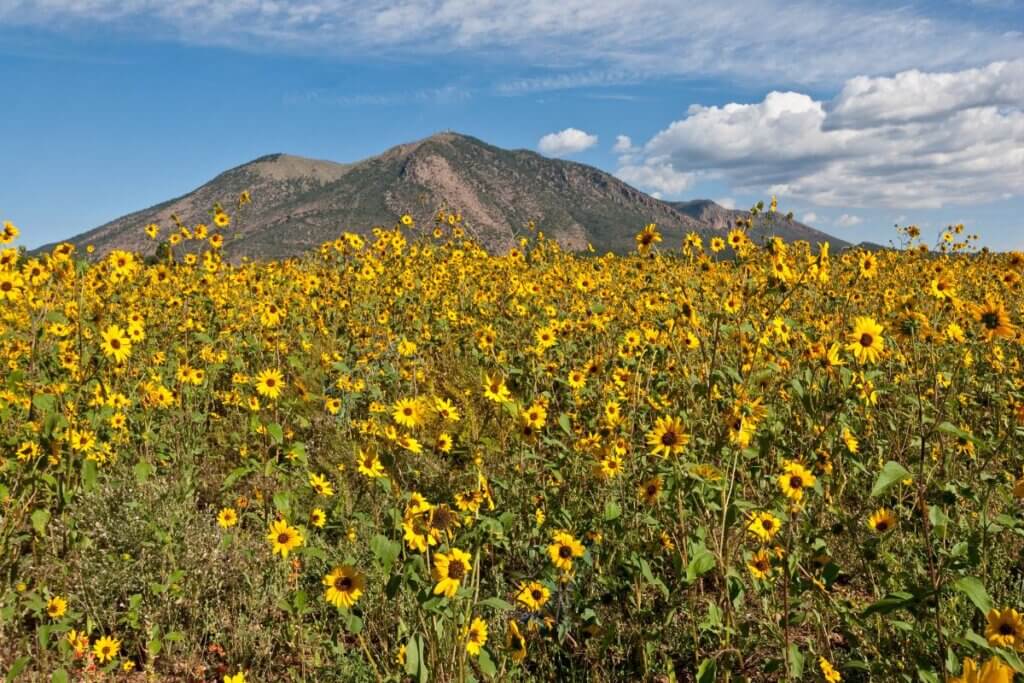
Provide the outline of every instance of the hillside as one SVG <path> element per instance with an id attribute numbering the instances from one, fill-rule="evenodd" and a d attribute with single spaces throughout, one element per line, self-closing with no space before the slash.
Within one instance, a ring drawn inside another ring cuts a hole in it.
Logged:
<path id="1" fill-rule="evenodd" d="M 172 213 L 189 225 L 209 221 L 209 209 L 215 201 L 230 205 L 242 190 L 250 189 L 254 203 L 243 220 L 235 221 L 227 232 L 225 252 L 233 261 L 242 257 L 269 258 L 293 255 L 333 239 L 345 230 L 364 231 L 375 225 L 391 225 L 402 213 L 410 213 L 420 225 L 430 224 L 437 209 L 443 205 L 462 213 L 467 232 L 493 252 L 512 247 L 527 221 L 534 221 L 541 230 L 570 250 L 584 249 L 589 242 L 598 250 L 626 251 L 633 246 L 633 236 L 645 223 L 657 223 L 667 244 L 678 245 L 685 234 L 694 230 L 706 236 L 726 229 L 747 212 L 728 210 L 708 200 L 672 203 L 660 201 L 595 168 L 574 162 L 547 158 L 528 150 L 505 150 L 464 135 L 447 132 L 397 147 L 352 165 L 279 154 L 265 156 L 225 172 L 185 196 L 124 216 L 70 239 L 75 244 L 93 244 L 100 255 L 118 248 L 150 253 L 156 246 L 142 231 L 149 222 L 170 227 Z M 816 242 L 830 240 L 837 249 L 847 244 L 800 223 L 776 216 L 773 221 L 755 225 L 755 238 L 770 234 Z"/>

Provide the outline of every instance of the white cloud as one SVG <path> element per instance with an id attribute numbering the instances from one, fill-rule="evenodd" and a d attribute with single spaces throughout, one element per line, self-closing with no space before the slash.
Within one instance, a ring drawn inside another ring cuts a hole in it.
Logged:
<path id="1" fill-rule="evenodd" d="M 625 135 L 618 135 L 614 146 L 613 147 L 613 151 L 620 154 L 628 153 L 633 150 L 633 146 L 631 138 Z"/>
<path id="2" fill-rule="evenodd" d="M 724 197 L 713 200 L 718 204 L 724 208 L 732 210 L 736 208 L 736 200 L 732 197 Z"/>
<path id="3" fill-rule="evenodd" d="M 627 164 L 620 166 L 615 175 L 626 182 L 645 190 L 657 192 L 663 195 L 674 196 L 678 195 L 691 186 L 695 179 L 695 174 L 677 171 L 670 162 L 651 160 L 642 164 Z"/>
<path id="4" fill-rule="evenodd" d="M 670 124 L 643 146 L 643 154 L 629 159 L 622 167 L 668 166 L 681 175 L 698 173 L 727 182 L 733 187 L 757 195 L 776 194 L 830 206 L 876 206 L 931 208 L 995 200 L 1024 195 L 1024 96 L 1024 61 L 948 73 L 906 72 L 890 78 L 855 78 L 848 81 L 834 100 L 827 103 L 798 92 L 770 92 L 761 102 L 689 107 L 685 117 Z M 896 84 L 902 84 L 918 96 L 884 96 L 895 92 Z"/>
<path id="5" fill-rule="evenodd" d="M 818 221 L 818 215 L 813 212 L 807 212 L 801 217 L 801 221 L 806 224 L 812 224 Z"/>
<path id="6" fill-rule="evenodd" d="M 568 128 L 559 132 L 547 134 L 540 138 L 538 145 L 539 151 L 548 156 L 561 157 L 581 152 L 597 144 L 598 137 L 575 128 Z"/>
<path id="7" fill-rule="evenodd" d="M 861 218 L 855 215 L 844 213 L 835 220 L 835 225 L 844 228 L 853 227 L 863 222 Z"/>
<path id="8" fill-rule="evenodd" d="M 906 69 L 949 70 L 1011 58 L 1024 52 L 1024 34 L 962 13 L 954 16 L 918 3 L 821 2 L 817 0 L 754 0 L 742 3 L 665 0 L 485 0 L 180 0 L 0 0 L 0 23 L 12 26 L 43 26 L 54 31 L 93 27 L 184 42 L 320 54 L 366 55 L 466 53 L 547 68 L 551 72 L 497 85 L 499 90 L 512 92 L 614 84 L 657 75 L 731 75 L 748 82 L 835 83 L 858 74 L 890 73 Z"/>

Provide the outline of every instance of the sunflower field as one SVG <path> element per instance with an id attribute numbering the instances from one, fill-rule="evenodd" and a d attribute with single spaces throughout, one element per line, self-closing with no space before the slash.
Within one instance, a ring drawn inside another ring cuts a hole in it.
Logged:
<path id="1" fill-rule="evenodd" d="M 688 681 L 1010 682 L 1024 667 L 1024 255 L 981 251 L 954 225 L 927 247 L 915 226 L 900 229 L 894 250 L 830 252 L 827 245 L 752 243 L 744 221 L 722 238 L 668 244 L 653 224 L 638 232 L 636 251 L 626 255 L 571 254 L 527 228 L 516 250 L 492 256 L 469 239 L 457 215 L 441 210 L 435 225 L 417 226 L 407 217 L 364 236 L 348 233 L 299 259 L 231 264 L 227 259 L 234 216 L 217 206 L 209 226 L 170 226 L 171 238 L 151 258 L 118 251 L 99 257 L 67 243 L 35 256 L 10 248 L 0 251 L 0 668 L 10 681 Z M 145 228 L 155 240 L 168 227 Z"/>

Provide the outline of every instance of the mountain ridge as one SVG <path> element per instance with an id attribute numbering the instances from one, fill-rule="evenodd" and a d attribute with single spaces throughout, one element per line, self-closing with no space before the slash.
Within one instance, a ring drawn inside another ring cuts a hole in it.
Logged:
<path id="1" fill-rule="evenodd" d="M 374 225 L 392 225 L 398 216 L 409 212 L 419 225 L 430 225 L 439 207 L 462 212 L 467 233 L 494 253 L 512 247 L 529 221 L 568 250 L 584 250 L 590 244 L 600 251 L 627 251 L 634 246 L 633 237 L 646 223 L 657 223 L 667 243 L 678 244 L 688 231 L 707 237 L 727 231 L 750 212 L 728 209 L 709 200 L 661 201 L 594 167 L 572 161 L 547 158 L 527 149 L 507 150 L 466 135 L 445 131 L 416 141 L 400 144 L 358 162 L 345 163 L 302 157 L 280 152 L 268 154 L 226 170 L 192 191 L 120 217 L 65 240 L 77 245 L 93 244 L 99 256 L 117 248 L 151 254 L 158 244 L 144 233 L 144 226 L 157 222 L 165 236 L 173 224 L 172 213 L 188 225 L 211 223 L 210 208 L 216 203 L 233 202 L 243 190 L 250 190 L 255 208 L 225 231 L 225 254 L 229 259 L 290 257 L 334 239 L 344 231 L 366 232 Z M 836 249 L 850 246 L 844 241 L 775 213 L 756 217 L 751 236 L 761 240 L 776 234 L 788 240 L 830 241 Z"/>

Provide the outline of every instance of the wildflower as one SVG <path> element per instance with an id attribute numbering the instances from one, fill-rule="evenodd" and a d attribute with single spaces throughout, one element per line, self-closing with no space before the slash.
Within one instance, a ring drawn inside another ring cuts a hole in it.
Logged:
<path id="1" fill-rule="evenodd" d="M 67 612 L 67 601 L 60 596 L 54 596 L 47 602 L 46 609 L 47 615 L 52 619 L 59 619 Z"/>
<path id="2" fill-rule="evenodd" d="M 790 462 L 785 465 L 783 474 L 779 476 L 778 482 L 783 493 L 795 503 L 801 501 L 803 494 L 803 489 L 814 485 L 816 480 L 813 474 L 799 463 Z"/>
<path id="3" fill-rule="evenodd" d="M 236 510 L 231 507 L 225 507 L 220 510 L 217 517 L 217 522 L 220 527 L 226 529 L 233 527 L 238 523 L 238 516 Z"/>
<path id="4" fill-rule="evenodd" d="M 753 577 L 757 579 L 762 579 L 768 576 L 771 570 L 771 562 L 770 557 L 765 549 L 761 549 L 754 553 L 747 564 L 748 569 Z"/>
<path id="5" fill-rule="evenodd" d="M 468 654 L 475 656 L 479 654 L 482 647 L 486 644 L 488 637 L 488 630 L 486 622 L 482 619 L 478 617 L 473 619 L 472 623 L 466 630 L 464 635 L 465 643 L 465 647 Z"/>
<path id="6" fill-rule="evenodd" d="M 854 322 L 854 329 L 848 336 L 849 342 L 845 348 L 853 353 L 858 363 L 877 363 L 884 350 L 884 341 L 881 335 L 884 328 L 869 317 L 857 317 Z"/>
<path id="7" fill-rule="evenodd" d="M 661 477 L 657 475 L 643 482 L 638 486 L 637 493 L 638 497 L 645 505 L 652 506 L 656 504 L 660 496 L 663 486 L 663 481 Z"/>
<path id="8" fill-rule="evenodd" d="M 359 599 L 365 589 L 365 576 L 349 565 L 342 565 L 335 568 L 323 578 L 322 583 L 326 586 L 325 597 L 326 601 L 338 608 L 351 608 Z"/>
<path id="9" fill-rule="evenodd" d="M 563 531 L 554 534 L 552 543 L 548 545 L 548 553 L 555 567 L 566 572 L 571 571 L 573 564 L 573 559 L 584 556 L 584 548 L 582 544 L 570 534 Z"/>
<path id="10" fill-rule="evenodd" d="M 120 327 L 116 325 L 111 325 L 101 333 L 102 341 L 101 348 L 104 354 L 108 357 L 113 358 L 116 363 L 123 363 L 131 355 L 132 343 L 130 339 Z"/>
<path id="11" fill-rule="evenodd" d="M 828 683 L 840 683 L 842 680 L 842 676 L 826 658 L 820 656 L 819 661 L 819 666 L 823 675 Z"/>
<path id="12" fill-rule="evenodd" d="M 1024 622 L 1017 610 L 1010 608 L 1000 610 L 993 608 L 987 613 L 987 623 L 985 634 L 989 644 L 998 647 L 1005 647 L 1009 649 L 1016 649 L 1024 647 Z"/>
<path id="13" fill-rule="evenodd" d="M 516 662 L 520 662 L 525 659 L 527 652 L 527 646 L 525 638 L 522 635 L 516 622 L 509 620 L 506 638 L 506 646 L 511 652 L 512 659 Z"/>
<path id="14" fill-rule="evenodd" d="M 309 478 L 309 483 L 310 485 L 318 495 L 328 498 L 334 496 L 334 491 L 332 483 L 324 476 L 314 473 L 310 473 Z"/>
<path id="15" fill-rule="evenodd" d="M 975 320 L 981 323 L 981 331 L 985 338 L 990 341 L 996 338 L 1013 338 L 1015 334 L 1015 328 L 1011 323 L 1003 304 L 989 297 L 984 304 L 973 306 L 973 313 Z"/>
<path id="16" fill-rule="evenodd" d="M 658 417 L 655 424 L 648 433 L 646 439 L 648 444 L 651 448 L 650 453 L 664 457 L 681 453 L 689 442 L 690 437 L 685 431 L 681 422 L 677 417 Z"/>
<path id="17" fill-rule="evenodd" d="M 951 683 L 1013 683 L 1014 675 L 1014 670 L 997 657 L 993 657 L 979 667 L 975 660 L 968 658 L 963 659 L 962 676 L 951 679 Z"/>
<path id="18" fill-rule="evenodd" d="M 101 664 L 109 661 L 116 657 L 120 648 L 120 641 L 109 636 L 104 635 L 95 642 L 93 646 L 93 653 L 97 659 Z"/>
<path id="19" fill-rule="evenodd" d="M 434 560 L 433 578 L 437 582 L 433 590 L 434 594 L 454 598 L 462 581 L 467 577 L 471 570 L 471 555 L 457 548 L 452 548 L 449 553 L 436 553 Z"/>
<path id="20" fill-rule="evenodd" d="M 781 526 L 781 521 L 770 512 L 765 511 L 763 512 L 755 513 L 751 518 L 747 528 L 749 532 L 766 542 L 771 540 L 779 530 Z"/>
<path id="21" fill-rule="evenodd" d="M 275 400 L 280 396 L 285 384 L 282 373 L 278 370 L 274 369 L 266 369 L 257 375 L 255 379 L 255 386 L 256 390 L 260 395 L 270 399 Z"/>
<path id="22" fill-rule="evenodd" d="M 896 519 L 892 512 L 885 508 L 881 508 L 873 513 L 868 520 L 868 527 L 876 533 L 882 534 L 894 528 L 896 524 Z"/>
<path id="23" fill-rule="evenodd" d="M 244 672 L 241 671 L 233 675 L 225 674 L 223 677 L 223 683 L 247 683 L 245 677 Z"/>
<path id="24" fill-rule="evenodd" d="M 274 554 L 280 554 L 283 559 L 287 557 L 290 551 L 302 545 L 304 540 L 302 536 L 298 530 L 288 525 L 287 521 L 282 519 L 276 521 L 271 524 L 267 539 L 272 543 L 272 550 Z"/>
<path id="25" fill-rule="evenodd" d="M 542 584 L 536 581 L 533 581 L 522 585 L 516 597 L 517 601 L 521 603 L 530 610 L 535 612 L 540 610 L 547 602 L 550 596 L 550 590 Z"/>
<path id="26" fill-rule="evenodd" d="M 323 528 L 326 523 L 326 512 L 321 508 L 315 508 L 310 512 L 309 523 L 316 528 Z"/>

